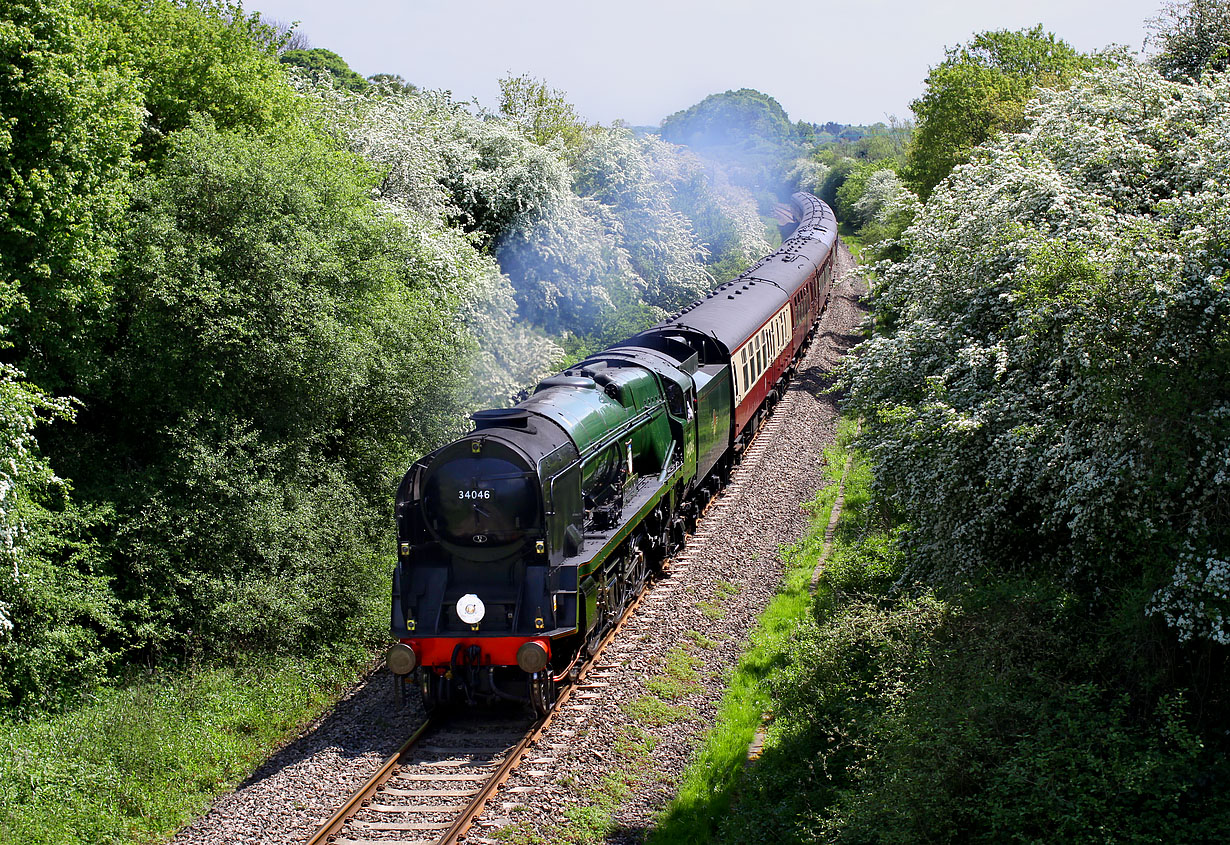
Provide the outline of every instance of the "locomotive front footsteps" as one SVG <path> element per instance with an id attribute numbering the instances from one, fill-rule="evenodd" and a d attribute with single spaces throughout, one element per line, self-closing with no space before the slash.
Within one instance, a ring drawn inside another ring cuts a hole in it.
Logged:
<path id="1" fill-rule="evenodd" d="M 426 707 L 507 699 L 530 703 L 541 714 L 552 707 L 556 687 L 587 648 L 598 642 L 665 559 L 682 545 L 703 505 L 717 492 L 791 377 L 826 302 L 836 251 L 836 222 L 829 207 L 808 193 L 792 197 L 797 227 L 779 250 L 677 315 L 540 383 L 531 397 L 512 408 L 476 412 L 472 433 L 422 458 L 406 474 L 397 492 L 398 563 L 393 578 L 391 630 L 398 641 L 385 657 L 403 690 L 412 684 L 421 690 Z"/>

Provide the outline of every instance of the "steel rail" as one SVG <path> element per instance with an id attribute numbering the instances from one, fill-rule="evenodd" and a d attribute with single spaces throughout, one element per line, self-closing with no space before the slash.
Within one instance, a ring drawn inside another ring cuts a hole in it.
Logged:
<path id="1" fill-rule="evenodd" d="M 438 841 L 439 845 L 451 845 L 467 833 L 482 812 L 491 796 L 504 784 L 553 720 L 555 714 L 572 695 L 577 684 L 571 683 L 564 687 L 551 711 L 532 725 L 524 737 L 509 750 L 500 764 Z M 386 759 L 376 772 L 319 828 L 306 845 L 326 845 L 340 833 L 347 823 L 377 792 L 380 788 L 394 777 L 397 769 L 414 746 L 437 720 L 428 717 L 396 752 Z M 647 594 L 647 589 L 633 599 L 612 628 L 600 642 L 594 653 L 578 672 L 577 683 L 589 674 L 609 644 L 623 627 Z"/>
<path id="2" fill-rule="evenodd" d="M 349 818 L 385 783 L 391 778 L 396 768 L 402 761 L 410 750 L 433 723 L 430 715 L 416 730 L 397 752 L 387 758 L 378 770 L 322 825 L 308 842 L 308 845 L 322 845 L 339 832 Z"/>
<path id="3" fill-rule="evenodd" d="M 508 779 L 528 753 L 531 745 L 538 740 L 580 683 L 598 663 L 609 644 L 624 627 L 642 601 L 650 593 L 647 589 L 640 592 L 629 604 L 620 617 L 601 641 L 590 658 L 582 667 L 575 682 L 565 687 L 549 712 L 531 727 L 526 736 L 508 753 L 498 769 L 480 790 L 453 824 L 438 841 L 436 845 L 453 845 L 467 833 L 481 813 L 487 802 Z"/>

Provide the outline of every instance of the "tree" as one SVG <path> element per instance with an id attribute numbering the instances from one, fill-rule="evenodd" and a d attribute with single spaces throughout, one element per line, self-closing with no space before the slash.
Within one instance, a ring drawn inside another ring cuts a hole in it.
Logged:
<path id="1" fill-rule="evenodd" d="M 905 541 L 914 570 L 906 580 L 954 586 L 975 572 L 1026 573 L 1061 584 L 1096 610 L 1118 602 L 1122 620 L 1153 614 L 1169 623 L 1177 637 L 1230 645 L 1230 472 L 1230 276 L 1225 222 L 1230 216 L 1230 189 L 1209 174 L 1230 171 L 1223 121 L 1230 112 L 1230 79 L 1201 85 L 1168 82 L 1150 65 L 1129 65 L 1090 72 L 1078 87 L 1042 93 L 1024 131 L 989 142 L 981 156 L 940 185 L 903 237 L 909 254 L 877 275 L 876 297 L 881 334 L 845 363 L 852 405 L 864 418 L 880 491 L 910 526 Z"/>
<path id="2" fill-rule="evenodd" d="M 1230 0 L 1186 0 L 1186 2 L 1168 2 L 1158 17 L 1148 22 L 1153 32 L 1149 40 L 1161 47 L 1160 51 L 1151 61 L 1165 77 L 1174 81 L 1198 80 L 1208 73 L 1225 71 L 1230 64 Z"/>
<path id="3" fill-rule="evenodd" d="M 60 391 L 64 386 L 48 376 L 45 360 L 74 352 L 84 326 L 108 298 L 101 278 L 113 257 L 116 232 L 122 229 L 128 189 L 128 168 L 139 125 L 139 97 L 133 82 L 106 65 L 100 33 L 89 21 L 75 15 L 68 0 L 13 0 L 0 27 L 0 344 L 11 346 L 1 353 L 47 390 Z"/>
<path id="4" fill-rule="evenodd" d="M 999 132 L 1013 132 L 1024 126 L 1024 108 L 1039 87 L 1065 88 L 1076 74 L 1093 66 L 1093 61 L 1038 25 L 1029 30 L 980 32 L 969 44 L 947 50 L 944 62 L 929 71 L 924 95 L 911 104 L 918 122 L 907 153 L 906 178 L 924 200 L 955 165 L 968 161 L 974 149 Z"/>
<path id="5" fill-rule="evenodd" d="M 368 77 L 367 80 L 378 93 L 413 94 L 418 93 L 419 89 L 417 85 L 408 82 L 398 74 L 378 73 Z"/>
<path id="6" fill-rule="evenodd" d="M 282 52 L 278 60 L 288 66 L 300 68 L 311 74 L 331 79 L 334 84 L 349 91 L 363 92 L 371 88 L 371 83 L 351 68 L 341 56 L 334 52 L 323 48 L 293 49 Z"/>
<path id="7" fill-rule="evenodd" d="M 772 97 L 753 89 L 739 89 L 711 95 L 687 109 L 671 114 L 661 122 L 661 135 L 665 140 L 699 149 L 730 146 L 766 145 L 772 147 L 792 147 L 799 141 L 799 133 L 780 104 Z"/>
<path id="8" fill-rule="evenodd" d="M 802 146 L 801 134 L 781 106 L 774 98 L 754 89 L 739 89 L 711 95 L 687 109 L 674 113 L 663 120 L 659 134 L 664 140 L 687 146 L 705 157 L 720 161 L 731 181 L 756 189 L 777 190 Z"/>
<path id="9" fill-rule="evenodd" d="M 138 85 L 146 113 L 136 157 L 147 161 L 159 157 L 167 137 L 190 124 L 194 115 L 207 113 L 221 130 L 243 126 L 257 132 L 297 118 L 301 104 L 286 83 L 286 70 L 277 60 L 278 39 L 257 14 L 245 14 L 240 4 L 221 0 L 95 0 L 82 6 L 105 40 L 107 65 L 123 72 Z"/>
<path id="10" fill-rule="evenodd" d="M 386 572 L 378 551 L 386 524 L 389 489 L 407 465 L 459 422 L 458 386 L 466 371 L 469 336 L 457 323 L 457 295 L 436 280 L 447 273 L 405 228 L 380 211 L 370 196 L 377 175 L 351 154 L 303 125 L 260 136 L 217 129 L 206 117 L 171 137 L 165 158 L 138 183 L 131 223 L 112 277 L 113 305 L 95 347 L 106 351 L 76 424 L 50 438 L 82 501 L 113 503 L 119 518 L 108 540 L 108 571 L 123 602 L 128 644 L 150 658 L 187 649 L 190 629 L 215 651 L 293 649 L 350 638 L 369 627 Z"/>
<path id="11" fill-rule="evenodd" d="M 499 82 L 501 92 L 499 113 L 517 127 L 523 136 L 537 144 L 544 145 L 555 139 L 559 140 L 567 150 L 575 152 L 585 140 L 587 127 L 571 104 L 567 102 L 565 92 L 547 87 L 545 82 L 527 75 L 503 77 Z"/>

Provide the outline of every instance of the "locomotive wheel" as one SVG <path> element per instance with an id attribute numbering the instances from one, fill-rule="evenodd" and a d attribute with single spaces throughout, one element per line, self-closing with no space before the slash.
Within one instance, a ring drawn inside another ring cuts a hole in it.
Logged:
<path id="1" fill-rule="evenodd" d="M 556 686 L 549 669 L 540 673 L 530 679 L 530 703 L 535 714 L 539 717 L 545 717 L 554 706 L 556 698 Z"/>
<path id="2" fill-rule="evenodd" d="M 423 671 L 420 687 L 424 712 L 430 715 L 442 701 L 442 697 L 445 693 L 447 681 L 433 672 Z"/>
<path id="3" fill-rule="evenodd" d="M 607 608 L 608 617 L 607 622 L 608 631 L 610 626 L 614 624 L 621 614 L 627 601 L 627 584 L 618 568 L 612 575 L 609 581 L 609 602 Z"/>

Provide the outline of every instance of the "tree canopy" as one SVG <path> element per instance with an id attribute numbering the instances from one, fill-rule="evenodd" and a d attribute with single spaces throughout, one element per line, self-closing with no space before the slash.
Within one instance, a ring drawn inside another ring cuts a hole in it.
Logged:
<path id="1" fill-rule="evenodd" d="M 1164 5 L 1160 15 L 1150 23 L 1152 31 L 1150 41 L 1161 48 L 1152 60 L 1165 77 L 1174 81 L 1199 80 L 1206 74 L 1225 71 L 1230 65 L 1230 2 L 1226 0 L 1186 0 L 1186 2 L 1169 2 Z"/>
<path id="2" fill-rule="evenodd" d="M 881 490 L 910 524 L 907 542 L 919 581 L 953 583 L 978 570 L 1045 574 L 1092 603 L 1124 601 L 1135 614 L 1167 619 L 1179 638 L 1230 643 L 1227 536 L 1230 350 L 1226 231 L 1230 192 L 1216 175 L 1230 171 L 1223 125 L 1230 108 L 1230 81 L 1222 75 L 1201 86 L 1168 82 L 1149 66 L 1131 64 L 1087 74 L 1071 90 L 1043 92 L 1023 133 L 998 139 L 939 188 L 904 236 L 905 259 L 883 268 L 876 299 L 884 332 L 846 362 L 853 407 L 864 414 Z"/>
<path id="3" fill-rule="evenodd" d="M 338 86 L 351 91 L 362 92 L 371 87 L 371 83 L 361 75 L 352 69 L 341 56 L 332 51 L 322 48 L 285 50 L 278 59 L 284 64 L 304 70 L 311 74 L 329 78 Z M 387 85 L 394 78 L 383 74 L 382 83 Z"/>
<path id="4" fill-rule="evenodd" d="M 556 139 L 568 150 L 576 151 L 586 139 L 586 125 L 566 98 L 565 92 L 550 88 L 545 82 L 527 75 L 515 76 L 510 75 L 499 80 L 500 92 L 499 114 L 517 127 L 525 137 L 537 144 L 544 145 Z"/>
<path id="5" fill-rule="evenodd" d="M 708 158 L 720 161 L 734 182 L 758 189 L 777 186 L 785 169 L 798 153 L 807 134 L 793 124 L 782 107 L 774 98 L 753 89 L 738 89 L 708 96 L 697 104 L 669 116 L 662 121 L 660 135 L 666 141 L 687 146 Z"/>
<path id="6" fill-rule="evenodd" d="M 967 44 L 946 50 L 946 59 L 929 71 L 923 96 L 911 104 L 918 122 L 907 155 L 906 178 L 924 199 L 955 166 L 968 161 L 974 149 L 998 133 L 1016 131 L 1024 126 L 1026 104 L 1040 87 L 1066 87 L 1078 72 L 1092 67 L 1093 61 L 1039 26 L 1027 30 L 982 32 Z"/>

